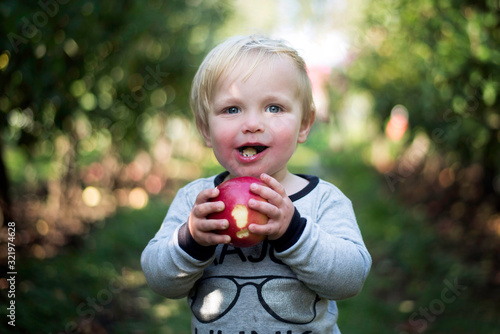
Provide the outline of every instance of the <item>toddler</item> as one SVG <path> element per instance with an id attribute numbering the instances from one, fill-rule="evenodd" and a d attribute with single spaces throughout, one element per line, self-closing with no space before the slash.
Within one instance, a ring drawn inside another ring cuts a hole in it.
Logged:
<path id="1" fill-rule="evenodd" d="M 371 267 L 371 258 L 363 242 L 350 201 L 337 187 L 315 176 L 292 174 L 287 165 L 298 144 L 306 141 L 314 121 L 315 109 L 305 63 L 295 50 L 282 41 L 259 36 L 239 36 L 228 39 L 210 52 L 201 65 L 193 81 L 190 102 L 197 126 L 207 146 L 211 148 L 225 172 L 193 181 L 178 191 L 158 232 L 143 251 L 141 262 L 149 286 L 156 292 L 168 298 L 187 298 L 192 312 L 192 334 L 267 334 L 340 333 L 337 323 L 338 315 L 336 301 L 354 296 L 360 291 Z M 213 232 L 227 228 L 227 220 L 206 219 L 207 215 L 224 210 L 224 202 L 210 200 L 218 196 L 217 185 L 226 180 L 242 176 L 259 177 L 267 186 L 252 184 L 251 191 L 264 198 L 268 202 L 249 200 L 249 207 L 269 216 L 267 225 L 249 225 L 250 232 L 267 236 L 264 242 L 250 248 L 237 248 L 230 245 L 230 237 Z"/>

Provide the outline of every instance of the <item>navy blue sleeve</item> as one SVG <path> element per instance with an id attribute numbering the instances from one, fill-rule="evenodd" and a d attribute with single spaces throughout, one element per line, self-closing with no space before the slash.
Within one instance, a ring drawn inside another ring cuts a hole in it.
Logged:
<path id="1" fill-rule="evenodd" d="M 305 228 L 307 221 L 305 218 L 301 217 L 297 209 L 295 207 L 295 211 L 288 228 L 283 235 L 279 238 L 275 240 L 269 241 L 274 247 L 277 252 L 282 252 L 286 250 L 295 244 L 300 238 Z"/>
<path id="2" fill-rule="evenodd" d="M 183 224 L 179 230 L 178 237 L 179 246 L 187 253 L 194 258 L 201 261 L 206 261 L 212 257 L 216 250 L 216 246 L 203 246 L 196 242 L 190 233 L 187 224 Z"/>

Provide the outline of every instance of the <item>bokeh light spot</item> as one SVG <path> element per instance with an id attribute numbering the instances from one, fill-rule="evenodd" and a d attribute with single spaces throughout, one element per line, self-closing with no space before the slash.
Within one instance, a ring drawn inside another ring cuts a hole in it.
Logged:
<path id="1" fill-rule="evenodd" d="M 85 204 L 90 207 L 94 207 L 98 205 L 100 202 L 102 197 L 101 193 L 97 188 L 90 186 L 86 188 L 85 188 L 83 192 L 82 193 L 82 199 Z"/>
<path id="2" fill-rule="evenodd" d="M 4 70 L 8 65 L 9 61 L 9 57 L 7 53 L 5 52 L 0 55 L 0 70 Z"/>
<path id="3" fill-rule="evenodd" d="M 95 95 L 89 92 L 86 92 L 80 99 L 80 104 L 82 107 L 84 109 L 88 111 L 94 110 L 96 108 L 97 102 Z"/>
<path id="4" fill-rule="evenodd" d="M 150 175 L 146 178 L 145 182 L 145 186 L 147 191 L 152 194 L 157 194 L 161 191 L 162 187 L 162 181 L 160 177 L 156 175 Z"/>
<path id="5" fill-rule="evenodd" d="M 158 89 L 152 92 L 150 99 L 152 105 L 156 107 L 162 107 L 166 104 L 167 100 L 167 96 L 166 92 L 162 89 Z"/>
<path id="6" fill-rule="evenodd" d="M 67 55 L 72 58 L 72 57 L 76 56 L 79 50 L 79 47 L 77 43 L 73 39 L 69 39 L 64 43 L 63 48 L 64 50 Z"/>
<path id="7" fill-rule="evenodd" d="M 132 189 L 130 193 L 129 194 L 129 202 L 130 206 L 136 209 L 141 209 L 145 207 L 148 203 L 149 197 L 147 193 L 143 188 L 137 187 L 133 189 Z"/>
<path id="8" fill-rule="evenodd" d="M 33 245 L 31 249 L 33 256 L 39 259 L 45 259 L 46 257 L 46 252 L 44 248 L 40 245 L 37 244 Z"/>
<path id="9" fill-rule="evenodd" d="M 79 97 L 83 95 L 86 91 L 86 85 L 84 81 L 82 80 L 76 80 L 70 84 L 70 91 L 73 96 L 75 97 Z"/>
<path id="10" fill-rule="evenodd" d="M 39 219 L 36 224 L 36 228 L 39 234 L 43 236 L 47 235 L 49 231 L 49 227 L 48 223 L 44 220 L 43 219 Z"/>
<path id="11" fill-rule="evenodd" d="M 397 105 L 392 109 L 390 118 L 388 123 L 386 127 L 386 134 L 388 138 L 394 141 L 399 141 L 404 135 L 408 127 L 408 111 L 403 105 Z"/>

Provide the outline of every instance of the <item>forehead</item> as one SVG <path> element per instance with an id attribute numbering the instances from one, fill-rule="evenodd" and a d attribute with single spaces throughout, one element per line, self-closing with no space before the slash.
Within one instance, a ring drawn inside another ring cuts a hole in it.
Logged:
<path id="1" fill-rule="evenodd" d="M 269 79 L 269 77 L 275 75 L 280 77 L 285 76 L 294 81 L 297 81 L 298 71 L 296 66 L 290 58 L 290 57 L 278 54 L 247 54 L 247 55 L 240 57 L 237 62 L 225 68 L 216 83 L 216 86 L 219 87 L 233 83 L 237 81 L 245 82 L 249 80 Z"/>
<path id="2" fill-rule="evenodd" d="M 230 105 L 237 105 L 241 107 L 273 103 L 278 103 L 290 110 L 300 106 L 303 98 L 297 76 L 297 71 L 291 62 L 285 58 L 281 58 L 274 61 L 267 60 L 258 63 L 247 77 L 248 68 L 253 60 L 247 62 L 243 62 L 231 72 L 227 72 L 219 81 L 216 85 L 211 100 L 211 110 L 217 111 Z"/>

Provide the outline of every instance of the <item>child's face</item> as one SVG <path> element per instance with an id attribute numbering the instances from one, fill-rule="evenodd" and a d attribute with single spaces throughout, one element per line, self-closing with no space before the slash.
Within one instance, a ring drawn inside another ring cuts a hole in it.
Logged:
<path id="1" fill-rule="evenodd" d="M 287 163 L 293 154 L 297 144 L 305 141 L 312 124 L 302 124 L 302 105 L 301 96 L 297 82 L 297 70 L 289 59 L 284 58 L 278 59 L 273 62 L 266 60 L 258 64 L 254 72 L 246 80 L 242 80 L 247 70 L 252 64 L 252 58 L 242 61 L 236 70 L 223 76 L 217 83 L 212 101 L 212 109 L 209 114 L 208 121 L 209 128 L 203 132 L 207 146 L 212 147 L 215 155 L 221 165 L 230 172 L 230 177 L 245 176 L 253 176 L 257 177 L 264 172 L 281 181 L 287 174 Z"/>

